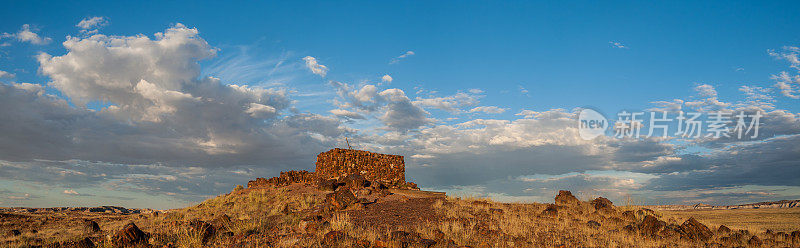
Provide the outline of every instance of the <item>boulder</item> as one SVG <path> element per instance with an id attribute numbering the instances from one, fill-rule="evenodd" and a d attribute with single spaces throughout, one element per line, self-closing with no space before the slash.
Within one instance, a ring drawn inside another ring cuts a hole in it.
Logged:
<path id="1" fill-rule="evenodd" d="M 100 232 L 102 231 L 98 224 L 95 221 L 91 220 L 85 220 L 83 223 L 83 228 L 84 232 L 89 233 L 95 233 Z"/>
<path id="2" fill-rule="evenodd" d="M 800 244 L 800 231 L 796 231 L 798 230 L 791 232 L 790 236 L 793 244 Z"/>
<path id="3" fill-rule="evenodd" d="M 561 205 L 570 205 L 578 203 L 580 201 L 574 196 L 573 196 L 571 192 L 566 190 L 560 190 L 558 194 L 555 198 L 555 203 Z"/>
<path id="4" fill-rule="evenodd" d="M 754 234 L 748 241 L 748 245 L 756 247 L 762 246 L 763 244 L 762 240 L 756 236 Z"/>
<path id="5" fill-rule="evenodd" d="M 724 225 L 720 225 L 720 226 L 717 230 L 717 232 L 722 234 L 726 234 L 731 232 L 731 228 L 730 230 L 728 227 Z"/>
<path id="6" fill-rule="evenodd" d="M 349 190 L 340 188 L 334 192 L 326 195 L 325 202 L 331 206 L 335 210 L 343 210 L 348 206 L 356 201 L 355 195 Z"/>
<path id="7" fill-rule="evenodd" d="M 683 232 L 684 237 L 692 240 L 696 240 L 707 241 L 713 236 L 713 232 L 706 226 L 699 222 L 693 218 L 690 218 L 684 222 L 680 227 Z"/>
<path id="8" fill-rule="evenodd" d="M 609 200 L 607 198 L 601 197 L 597 197 L 599 198 L 594 199 L 591 203 L 597 211 L 598 210 L 604 209 L 609 210 L 613 210 L 613 203 Z"/>
<path id="9" fill-rule="evenodd" d="M 594 229 L 598 228 L 602 225 L 598 222 L 593 220 L 591 220 L 587 222 L 587 226 Z"/>
<path id="10" fill-rule="evenodd" d="M 323 179 L 318 181 L 317 187 L 319 190 L 326 191 L 335 191 L 339 186 L 339 184 L 337 180 L 333 179 Z"/>
<path id="11" fill-rule="evenodd" d="M 214 226 L 206 222 L 198 220 L 193 220 L 189 222 L 189 232 L 200 235 L 203 244 L 208 243 L 213 237 L 216 231 Z"/>
<path id="12" fill-rule="evenodd" d="M 548 204 L 546 208 L 542 211 L 541 215 L 550 216 L 557 216 L 558 214 L 558 206 L 554 204 Z"/>
<path id="13" fill-rule="evenodd" d="M 130 222 L 117 232 L 111 237 L 111 243 L 113 247 L 127 247 L 141 245 L 149 245 L 148 240 L 148 235 L 142 231 L 132 222 Z"/>
<path id="14" fill-rule="evenodd" d="M 329 232 L 325 234 L 320 244 L 324 247 L 343 247 L 347 244 L 346 243 L 349 238 L 346 234 L 340 231 L 329 231 Z"/>
<path id="15" fill-rule="evenodd" d="M 340 179 L 340 181 L 345 185 L 343 186 L 352 189 L 358 189 L 366 187 L 369 187 L 370 183 L 365 177 L 359 174 L 352 174 Z"/>
<path id="16" fill-rule="evenodd" d="M 646 215 L 642 222 L 638 224 L 638 228 L 641 233 L 645 235 L 657 236 L 662 229 L 666 226 L 666 222 L 662 221 L 651 215 Z"/>

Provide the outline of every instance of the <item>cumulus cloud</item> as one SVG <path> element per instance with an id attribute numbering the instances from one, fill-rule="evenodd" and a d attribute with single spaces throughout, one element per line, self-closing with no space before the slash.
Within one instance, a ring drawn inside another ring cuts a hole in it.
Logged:
<path id="1" fill-rule="evenodd" d="M 328 68 L 324 65 L 318 63 L 316 58 L 309 56 L 307 56 L 302 59 L 306 62 L 306 67 L 313 73 L 318 75 L 322 77 L 325 77 L 328 71 Z"/>
<path id="2" fill-rule="evenodd" d="M 768 50 L 768 54 L 773 57 L 779 59 L 789 62 L 790 67 L 796 70 L 794 74 L 789 72 L 783 71 L 778 74 L 771 77 L 776 82 L 775 86 L 782 95 L 794 99 L 800 99 L 800 81 L 800 75 L 797 74 L 800 72 L 800 48 L 791 46 L 785 46 L 780 51 Z"/>
<path id="3" fill-rule="evenodd" d="M 34 27 L 29 24 L 23 24 L 21 28 L 18 32 L 14 33 L 6 33 L 0 34 L 0 38 L 13 38 L 20 42 L 27 42 L 36 45 L 44 45 L 49 43 L 53 40 L 48 37 L 43 37 L 36 33 L 39 31 L 38 28 Z"/>
<path id="4" fill-rule="evenodd" d="M 80 195 L 79 193 L 74 190 L 68 189 L 69 190 L 65 190 L 64 189 L 63 194 L 72 195 Z"/>
<path id="5" fill-rule="evenodd" d="M 5 78 L 14 78 L 15 76 L 15 74 L 0 70 L 0 79 Z"/>
<path id="6" fill-rule="evenodd" d="M 97 28 L 98 29 L 108 25 L 109 21 L 104 17 L 100 17 L 94 16 L 96 17 L 89 17 L 82 19 L 78 24 L 74 25 L 79 28 L 82 33 L 96 33 L 98 32 Z"/>
<path id="7" fill-rule="evenodd" d="M 394 80 L 393 79 L 390 75 L 387 74 L 381 77 L 381 81 L 384 82 L 390 83 Z"/>

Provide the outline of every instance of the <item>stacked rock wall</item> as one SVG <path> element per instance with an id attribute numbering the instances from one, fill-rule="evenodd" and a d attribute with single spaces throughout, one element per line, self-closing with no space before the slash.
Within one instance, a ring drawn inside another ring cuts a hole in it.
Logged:
<path id="1" fill-rule="evenodd" d="M 317 183 L 317 178 L 314 174 L 314 172 L 302 171 L 293 171 L 281 172 L 280 173 L 279 177 L 275 177 L 267 179 L 263 178 L 258 178 L 255 180 L 248 182 L 248 188 L 270 186 L 286 186 L 295 183 L 313 184 Z"/>
<path id="2" fill-rule="evenodd" d="M 382 154 L 359 150 L 335 148 L 329 151 L 321 153 L 317 156 L 316 169 L 315 173 L 319 178 L 328 179 L 333 179 L 343 177 L 354 174 L 360 174 L 370 181 L 377 181 L 392 185 L 405 184 L 405 172 L 403 156 L 395 155 Z"/>

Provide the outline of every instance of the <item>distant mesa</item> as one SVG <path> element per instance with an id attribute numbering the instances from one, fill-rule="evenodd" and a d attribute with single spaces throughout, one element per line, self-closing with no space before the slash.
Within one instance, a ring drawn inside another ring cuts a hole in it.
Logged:
<path id="1" fill-rule="evenodd" d="M 389 188 L 396 189 L 419 189 L 416 184 L 405 180 L 405 168 L 403 156 L 376 153 L 362 150 L 334 148 L 326 152 L 320 153 L 317 157 L 315 172 L 301 171 L 295 171 L 281 172 L 279 176 L 267 179 L 261 178 L 248 182 L 248 188 L 286 186 L 295 183 L 314 185 L 323 185 L 333 180 L 339 180 L 347 178 L 349 176 L 358 175 L 371 182 L 379 183 Z"/>

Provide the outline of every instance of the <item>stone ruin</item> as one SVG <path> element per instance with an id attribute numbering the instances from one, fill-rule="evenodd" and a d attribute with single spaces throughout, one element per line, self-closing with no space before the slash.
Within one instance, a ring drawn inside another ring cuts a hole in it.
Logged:
<path id="1" fill-rule="evenodd" d="M 361 150 L 334 148 L 335 149 L 320 153 L 317 157 L 315 172 L 302 171 L 295 171 L 281 172 L 279 176 L 268 179 L 260 178 L 248 182 L 248 188 L 270 186 L 285 186 L 295 183 L 310 184 L 318 184 L 323 181 L 336 180 L 341 180 L 349 176 L 355 175 L 359 175 L 371 182 L 378 182 L 389 188 L 412 189 L 419 189 L 415 183 L 405 181 L 405 169 L 403 156 L 375 153 Z"/>

